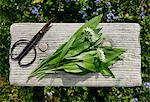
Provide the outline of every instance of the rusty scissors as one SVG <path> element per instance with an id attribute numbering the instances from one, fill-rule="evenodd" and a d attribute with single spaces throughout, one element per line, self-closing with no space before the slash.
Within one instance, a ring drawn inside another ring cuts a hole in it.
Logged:
<path id="1" fill-rule="evenodd" d="M 12 60 L 17 60 L 19 65 L 20 66 L 22 67 L 31 65 L 35 60 L 36 59 L 37 51 L 36 53 L 36 48 L 35 48 L 38 43 L 42 38 L 47 31 L 51 26 L 50 25 L 54 19 L 55 18 L 51 18 L 43 27 L 42 29 L 38 31 L 38 33 L 34 36 L 33 37 L 30 41 L 25 39 L 21 39 L 17 41 L 13 44 L 11 49 L 10 52 L 10 56 Z M 24 64 L 21 62 L 22 60 L 31 50 L 34 50 L 34 56 L 32 60 L 28 63 Z M 13 53 L 15 48 L 19 45 L 23 45 L 21 44 L 26 44 L 25 46 L 19 54 L 16 54 L 18 55 L 14 57 L 15 54 Z"/>

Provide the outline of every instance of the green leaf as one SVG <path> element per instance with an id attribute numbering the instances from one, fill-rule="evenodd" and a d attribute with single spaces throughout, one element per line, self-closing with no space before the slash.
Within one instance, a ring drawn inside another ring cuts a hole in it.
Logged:
<path id="1" fill-rule="evenodd" d="M 66 54 L 64 58 L 71 57 L 69 56 L 74 56 L 80 53 L 86 49 L 90 47 L 90 43 L 86 41 L 87 42 L 84 42 L 77 45 L 79 46 L 74 47 L 74 48 L 69 50 L 67 54 Z"/>
<path id="2" fill-rule="evenodd" d="M 119 57 L 122 53 L 126 51 L 126 49 L 120 48 L 119 48 L 105 47 L 103 50 L 105 54 L 105 61 L 106 63 L 116 58 L 117 57 Z"/>
<path id="3" fill-rule="evenodd" d="M 33 0 L 32 4 L 33 2 L 34 4 L 37 3 L 43 3 L 45 1 L 43 0 Z"/>
<path id="4" fill-rule="evenodd" d="M 70 64 L 66 64 L 60 67 L 64 67 L 64 71 L 71 73 L 80 73 L 84 71 L 80 69 L 79 66 L 74 63 L 68 63 Z"/>
<path id="5" fill-rule="evenodd" d="M 100 73 L 105 76 L 112 76 L 114 78 L 116 77 L 114 75 L 109 68 L 105 68 L 101 70 L 100 69 Z"/>
<path id="6" fill-rule="evenodd" d="M 63 48 L 61 53 L 59 57 L 59 61 L 61 61 L 72 45 L 72 44 L 75 40 L 77 37 L 81 35 L 84 28 L 89 27 L 93 29 L 95 29 L 99 23 L 101 19 L 102 16 L 97 16 L 93 18 L 91 20 L 85 24 L 79 29 L 75 32 L 75 34 L 71 37 L 67 43 Z"/>
<path id="7" fill-rule="evenodd" d="M 96 72 L 96 69 L 94 64 L 88 62 L 82 61 L 80 62 L 75 62 L 75 63 L 83 68 L 93 72 Z"/>
<path id="8" fill-rule="evenodd" d="M 108 76 L 112 76 L 114 79 L 115 77 L 111 71 L 109 67 L 119 60 L 121 58 L 117 57 L 116 58 L 106 63 L 104 63 L 102 62 L 99 66 L 98 73 L 99 71 L 102 75 L 106 76 L 104 75 Z"/>
<path id="9" fill-rule="evenodd" d="M 45 73 L 50 73 L 54 71 L 63 70 L 70 73 L 80 73 L 84 71 L 78 67 L 80 66 L 76 65 L 76 63 L 72 62 L 74 63 L 71 63 L 65 64 L 59 67 L 50 69 L 45 71 Z"/>
<path id="10" fill-rule="evenodd" d="M 29 11 L 25 11 L 23 12 L 26 17 L 29 17 L 30 16 L 30 12 Z"/>
<path id="11" fill-rule="evenodd" d="M 102 28 L 96 28 L 98 29 L 94 29 L 92 30 L 96 33 L 94 34 L 100 34 L 100 32 Z"/>
<path id="12" fill-rule="evenodd" d="M 106 63 L 102 63 L 102 65 L 108 68 L 110 66 L 111 66 L 119 60 L 121 59 L 118 57 L 116 57 L 116 58 Z"/>
<path id="13" fill-rule="evenodd" d="M 72 60 L 70 59 L 79 60 L 83 60 L 92 56 L 93 57 L 97 54 L 96 50 L 92 50 L 90 51 L 84 52 L 76 56 L 72 57 L 65 58 L 69 60 L 69 59 Z"/>
<path id="14" fill-rule="evenodd" d="M 83 33 L 82 32 L 81 36 L 78 36 L 73 43 L 71 47 L 71 49 L 72 49 L 78 46 L 79 44 L 84 42 L 86 37 L 87 36 Z"/>
<path id="15" fill-rule="evenodd" d="M 67 43 L 63 44 L 51 55 L 44 59 L 40 62 L 39 67 L 41 67 L 48 63 L 50 61 L 55 59 L 56 58 L 57 60 L 57 56 L 61 53 L 62 49 L 65 45 Z M 53 63 L 53 62 L 52 61 L 52 63 Z"/>

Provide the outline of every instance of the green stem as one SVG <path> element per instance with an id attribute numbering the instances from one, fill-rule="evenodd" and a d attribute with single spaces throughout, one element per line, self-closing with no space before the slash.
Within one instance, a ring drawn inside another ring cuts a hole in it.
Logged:
<path id="1" fill-rule="evenodd" d="M 52 73 L 50 72 L 54 71 L 62 69 L 65 69 L 63 67 L 59 67 L 57 68 L 56 68 L 45 71 L 46 75 L 48 73 Z"/>

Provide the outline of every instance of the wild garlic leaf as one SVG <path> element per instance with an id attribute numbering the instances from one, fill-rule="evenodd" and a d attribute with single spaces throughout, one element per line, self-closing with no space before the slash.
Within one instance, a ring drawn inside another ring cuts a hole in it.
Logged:
<path id="1" fill-rule="evenodd" d="M 86 38 L 85 34 L 83 32 L 80 37 L 79 35 L 73 43 L 70 49 L 72 49 L 76 47 L 81 43 L 85 42 L 86 41 L 85 37 Z"/>
<path id="2" fill-rule="evenodd" d="M 102 63 L 101 65 L 108 68 L 109 67 L 110 67 L 119 60 L 121 59 L 118 57 L 117 57 L 112 60 L 106 63 Z"/>
<path id="3" fill-rule="evenodd" d="M 101 31 L 102 28 L 97 28 L 92 30 L 96 33 L 95 34 L 101 35 L 100 31 Z"/>
<path id="4" fill-rule="evenodd" d="M 77 37 L 80 36 L 81 36 L 82 32 L 84 28 L 89 27 L 93 29 L 95 29 L 99 23 L 101 19 L 102 16 L 97 16 L 93 18 L 91 20 L 85 24 L 79 29 L 75 32 L 75 33 L 69 40 L 63 48 L 61 54 L 60 52 L 59 61 L 61 61 L 72 45 L 72 44 Z"/>
<path id="5" fill-rule="evenodd" d="M 53 53 L 53 54 L 48 56 L 48 57 L 44 59 L 40 62 L 39 67 L 41 67 L 46 64 L 53 59 L 57 57 L 60 53 L 62 49 L 65 45 L 67 43 L 63 44 Z"/>
<path id="6" fill-rule="evenodd" d="M 110 67 L 120 59 L 121 58 L 117 57 L 116 58 L 106 63 L 103 62 L 98 65 L 100 66 L 96 68 L 99 68 L 98 71 L 99 72 L 103 75 L 106 76 L 104 75 L 108 76 L 112 76 L 114 79 L 115 77 L 111 71 L 109 67 Z"/>
<path id="7" fill-rule="evenodd" d="M 78 67 L 80 66 L 76 65 L 78 64 L 73 63 L 70 63 L 66 64 L 60 67 L 63 67 L 65 72 L 74 73 L 80 73 L 84 71 Z"/>
<path id="8" fill-rule="evenodd" d="M 100 71 L 102 68 L 101 63 L 102 63 L 98 57 L 98 56 L 94 58 L 94 64 L 93 62 L 94 66 L 95 64 L 96 72 L 100 72 Z"/>
<path id="9" fill-rule="evenodd" d="M 123 53 L 127 50 L 126 49 L 120 48 L 104 47 L 106 48 L 103 48 L 103 49 L 105 56 L 105 62 L 108 62 L 116 58 L 117 57 L 118 57 Z"/>
<path id="10" fill-rule="evenodd" d="M 69 50 L 67 54 L 66 54 L 64 58 L 71 57 L 69 56 L 74 56 L 80 53 L 86 49 L 90 47 L 90 43 L 86 41 L 82 43 L 81 43 L 77 46 L 72 49 Z"/>
<path id="11" fill-rule="evenodd" d="M 100 73 L 105 76 L 113 76 L 111 77 L 115 78 L 114 74 L 112 72 L 109 68 L 104 68 L 100 70 Z"/>
<path id="12" fill-rule="evenodd" d="M 95 60 L 95 56 L 89 55 L 86 57 L 81 59 L 84 61 L 90 63 L 94 63 Z"/>
<path id="13" fill-rule="evenodd" d="M 78 67 L 80 66 L 76 65 L 76 63 L 72 62 L 71 63 L 65 64 L 59 67 L 53 68 L 45 71 L 45 73 L 52 73 L 54 71 L 64 70 L 65 72 L 74 73 L 80 73 L 84 71 Z"/>
<path id="14" fill-rule="evenodd" d="M 75 63 L 83 68 L 93 72 L 96 72 L 96 69 L 94 64 L 92 63 L 90 63 L 85 61 L 81 61 L 79 62 L 75 62 Z"/>
<path id="15" fill-rule="evenodd" d="M 97 54 L 96 50 L 92 50 L 90 51 L 84 52 L 76 56 L 72 57 L 69 57 L 65 59 L 72 60 L 70 59 L 79 60 L 83 60 L 89 57 L 93 57 Z"/>

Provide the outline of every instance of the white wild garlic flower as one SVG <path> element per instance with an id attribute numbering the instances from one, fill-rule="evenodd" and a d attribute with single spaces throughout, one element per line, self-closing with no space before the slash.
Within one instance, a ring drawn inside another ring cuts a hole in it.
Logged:
<path id="1" fill-rule="evenodd" d="M 97 51 L 98 56 L 101 61 L 104 62 L 105 62 L 105 56 L 104 51 L 100 48 L 98 48 Z"/>
<path id="2" fill-rule="evenodd" d="M 84 29 L 83 28 L 83 32 L 88 32 L 92 35 L 92 39 L 95 41 L 96 40 L 95 35 L 95 33 L 91 28 L 87 27 Z"/>

